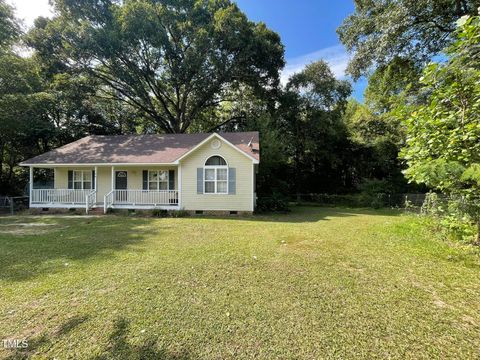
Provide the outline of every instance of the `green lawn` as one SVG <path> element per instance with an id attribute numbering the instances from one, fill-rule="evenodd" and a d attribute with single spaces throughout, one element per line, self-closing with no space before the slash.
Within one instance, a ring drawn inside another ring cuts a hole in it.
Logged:
<path id="1" fill-rule="evenodd" d="M 0 217 L 0 339 L 28 339 L 29 347 L 22 351 L 0 349 L 0 357 L 13 358 L 148 359 L 185 359 L 318 358 L 359 359 L 386 358 L 463 359 L 480 357 L 480 263 L 478 251 L 472 248 L 453 246 L 431 239 L 415 219 L 395 212 L 320 208 L 296 208 L 291 214 L 237 218 L 197 218 L 161 219 L 114 216 L 84 217 L 44 216 Z"/>

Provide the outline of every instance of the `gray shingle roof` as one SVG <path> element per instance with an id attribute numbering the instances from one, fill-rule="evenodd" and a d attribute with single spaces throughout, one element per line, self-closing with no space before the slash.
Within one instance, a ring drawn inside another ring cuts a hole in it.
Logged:
<path id="1" fill-rule="evenodd" d="M 197 134 L 127 135 L 116 135 L 110 136 L 96 135 L 88 136 L 48 152 L 22 162 L 21 165 L 49 164 L 108 164 L 112 163 L 125 164 L 133 164 L 137 163 L 150 164 L 172 163 L 209 137 L 210 133 L 199 133 Z M 259 161 L 259 132 L 237 132 L 235 133 L 219 133 L 219 135 L 245 153 Z M 251 142 L 251 146 L 247 145 Z"/>

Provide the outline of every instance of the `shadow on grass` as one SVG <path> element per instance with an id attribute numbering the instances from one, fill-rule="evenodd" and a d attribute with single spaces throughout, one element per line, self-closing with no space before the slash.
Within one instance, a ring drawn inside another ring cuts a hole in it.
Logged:
<path id="1" fill-rule="evenodd" d="M 52 218 L 47 218 L 48 231 L 42 232 L 39 227 L 38 235 L 20 233 L 16 235 L 0 233 L 0 279 L 11 281 L 24 281 L 45 274 L 64 270 L 70 266 L 70 261 L 87 261 L 92 258 L 108 257 L 130 245 L 141 242 L 148 235 L 142 227 L 151 221 L 147 219 L 133 219 L 104 217 L 92 219 L 79 217 L 75 218 L 65 218 L 59 217 L 53 219 L 55 226 L 51 226 Z M 35 221 L 38 228 L 38 219 L 32 219 L 25 217 L 22 222 Z M 155 232 L 162 233 L 162 227 L 157 227 Z"/>
<path id="2" fill-rule="evenodd" d="M 164 360 L 174 359 L 178 360 L 191 358 L 188 351 L 171 352 L 164 349 L 159 349 L 157 345 L 157 339 L 149 339 L 145 341 L 140 345 L 136 345 L 129 343 L 127 339 L 129 330 L 129 321 L 121 317 L 114 322 L 114 328 L 109 338 L 109 346 L 104 350 L 105 354 L 92 358 L 92 360 L 111 360 L 122 359 L 157 360 L 166 359 Z"/>
<path id="3" fill-rule="evenodd" d="M 173 351 L 159 348 L 157 344 L 158 339 L 154 338 L 148 338 L 138 345 L 132 344 L 128 341 L 129 329 L 130 326 L 129 321 L 122 317 L 116 319 L 113 325 L 113 330 L 109 336 L 108 345 L 103 349 L 102 354 L 91 358 L 91 360 L 111 360 L 123 359 L 154 360 L 187 360 L 193 358 L 187 350 Z M 12 349 L 5 358 L 5 360 L 12 360 L 29 359 L 35 356 L 39 356 L 43 358 L 41 349 L 46 349 L 50 348 L 58 337 L 65 336 L 82 323 L 88 320 L 88 317 L 79 315 L 71 318 L 61 325 L 51 335 L 44 333 L 32 338 L 28 338 L 28 347 L 24 348 Z"/>
<path id="4" fill-rule="evenodd" d="M 81 324 L 88 320 L 88 316 L 74 316 L 61 325 L 56 331 L 56 336 L 61 336 L 67 334 L 72 330 Z"/>
<path id="5" fill-rule="evenodd" d="M 27 338 L 28 346 L 25 348 L 12 349 L 12 352 L 4 359 L 9 360 L 30 359 L 34 354 L 36 355 L 41 347 L 45 347 L 52 344 L 52 340 L 50 338 L 47 334 L 44 333 L 32 338 Z M 59 327 L 54 333 L 54 338 L 66 335 L 75 328 L 84 322 L 88 320 L 88 316 L 83 316 L 79 315 L 71 318 L 61 325 Z"/>
<path id="6" fill-rule="evenodd" d="M 371 216 L 398 216 L 402 214 L 402 212 L 398 210 L 386 209 L 378 210 L 362 208 L 321 207 L 295 206 L 290 209 L 293 211 L 286 213 L 263 213 L 246 216 L 205 216 L 201 215 L 197 217 L 202 219 L 221 220 L 252 221 L 277 223 L 312 223 L 322 221 L 327 221 L 333 218 L 360 216 L 368 215 Z"/>
<path id="7" fill-rule="evenodd" d="M 50 343 L 48 336 L 44 334 L 39 336 L 32 339 L 28 339 L 28 347 L 24 348 L 12 349 L 10 354 L 3 359 L 7 360 L 18 360 L 29 359 L 37 352 L 39 348 Z"/>
<path id="8" fill-rule="evenodd" d="M 23 217 L 12 221 L 10 230 L 21 229 L 20 222 L 35 222 L 35 226 L 30 226 L 38 236 L 28 232 L 11 233 L 7 234 L 0 231 L 0 279 L 11 281 L 24 281 L 48 273 L 54 273 L 68 269 L 70 261 L 88 261 L 93 258 L 106 258 L 132 244 L 138 243 L 152 234 L 141 227 L 151 224 L 153 219 L 136 217 L 132 218 L 120 216 L 104 216 L 96 218 L 76 217 L 49 217 L 44 219 L 45 227 L 41 227 L 41 218 L 35 218 Z M 294 207 L 292 212 L 285 214 L 265 214 L 242 217 L 232 216 L 217 217 L 213 216 L 201 216 L 196 219 L 278 223 L 312 223 L 342 217 L 349 217 L 361 215 L 399 215 L 400 211 L 338 208 Z M 169 227 L 167 223 L 164 229 L 159 222 L 155 229 L 156 235 L 161 235 Z M 135 251 L 142 251 L 138 247 Z"/>

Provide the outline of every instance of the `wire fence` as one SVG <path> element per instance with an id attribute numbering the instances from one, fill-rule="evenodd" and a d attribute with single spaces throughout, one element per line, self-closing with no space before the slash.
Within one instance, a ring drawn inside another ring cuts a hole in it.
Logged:
<path id="1" fill-rule="evenodd" d="M 387 194 L 382 193 L 374 194 L 369 194 L 362 193 L 358 194 L 341 195 L 331 194 L 298 194 L 291 196 L 289 200 L 294 203 L 301 205 L 337 206 L 354 207 L 385 208 L 392 208 L 401 209 L 408 212 L 416 213 L 426 215 L 432 215 L 440 217 L 453 214 L 471 214 L 476 212 L 480 212 L 480 195 L 467 197 L 458 195 L 450 195 L 434 193 L 409 193 Z"/>
<path id="2" fill-rule="evenodd" d="M 29 203 L 29 196 L 0 196 L 0 214 L 6 214 L 13 215 L 18 212 L 23 210 L 28 209 Z"/>
<path id="3" fill-rule="evenodd" d="M 307 194 L 296 194 L 289 197 L 289 201 L 299 204 L 314 204 L 326 206 L 368 207 L 379 208 L 387 208 L 416 209 L 420 210 L 426 198 L 426 194 L 422 193 L 408 193 L 388 194 L 384 193 L 372 194 L 326 194 L 311 193 Z"/>

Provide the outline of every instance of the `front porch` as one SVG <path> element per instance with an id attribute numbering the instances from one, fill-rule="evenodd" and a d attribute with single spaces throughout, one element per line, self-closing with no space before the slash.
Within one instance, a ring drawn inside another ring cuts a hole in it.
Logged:
<path id="1" fill-rule="evenodd" d="M 95 190 L 54 189 L 53 189 L 32 189 L 30 192 L 30 208 L 84 208 L 87 213 L 90 209 L 102 207 L 106 213 L 109 209 L 142 209 L 147 210 L 152 209 L 179 210 L 179 194 L 177 190 L 113 190 L 104 196 L 104 200 L 101 202 L 96 201 L 97 193 Z"/>
<path id="2" fill-rule="evenodd" d="M 92 208 L 103 208 L 105 213 L 110 209 L 136 209 L 147 210 L 151 209 L 180 210 L 180 191 L 177 190 L 179 173 L 178 168 L 154 166 L 118 166 L 100 166 L 90 167 L 78 165 L 74 167 L 52 167 L 54 176 L 53 188 L 35 188 L 34 177 L 34 168 L 30 166 L 30 208 L 61 208 L 68 209 L 72 208 L 85 209 L 87 214 Z"/>

